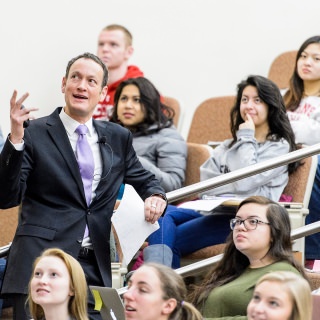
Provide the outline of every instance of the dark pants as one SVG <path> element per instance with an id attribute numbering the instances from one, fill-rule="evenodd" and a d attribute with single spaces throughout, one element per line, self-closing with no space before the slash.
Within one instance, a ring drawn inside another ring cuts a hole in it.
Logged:
<path id="1" fill-rule="evenodd" d="M 29 314 L 29 310 L 27 302 L 27 298 L 28 296 L 24 294 L 11 294 L 10 297 L 12 301 L 13 309 L 13 319 L 16 320 L 28 320 L 32 317 L 27 314 Z"/>
<path id="2" fill-rule="evenodd" d="M 180 268 L 180 257 L 186 255 L 205 247 L 226 242 L 227 237 L 231 231 L 230 228 L 230 219 L 234 217 L 235 215 L 234 209 L 221 215 L 211 215 L 203 216 L 195 210 L 180 208 L 170 205 L 168 205 L 164 217 L 159 219 L 160 228 L 149 236 L 148 240 L 149 245 L 160 244 L 165 244 L 172 250 L 173 254 L 172 268 Z"/>
<path id="3" fill-rule="evenodd" d="M 98 286 L 104 286 L 96 260 L 94 254 L 92 250 L 89 250 L 85 253 L 79 255 L 78 260 L 82 267 L 84 271 L 88 284 Z M 12 297 L 14 312 L 14 320 L 28 320 L 31 318 L 28 314 L 28 307 L 26 304 L 27 299 L 27 295 L 17 294 L 13 294 Z M 90 320 L 102 320 L 101 316 L 99 311 L 94 310 L 95 302 L 92 293 L 88 287 L 88 314 Z"/>
<path id="4" fill-rule="evenodd" d="M 92 250 L 89 250 L 89 254 L 87 256 L 79 255 L 78 260 L 82 267 L 84 271 L 88 285 L 100 286 L 104 286 L 96 260 L 96 259 Z M 90 289 L 88 287 L 88 311 L 89 319 L 92 320 L 102 320 L 101 316 L 99 311 L 94 310 L 95 304 L 94 298 L 92 294 Z"/>
<path id="5" fill-rule="evenodd" d="M 306 217 L 306 225 L 320 220 L 320 155 L 318 155 L 318 164 L 317 169 L 310 200 L 309 205 L 309 213 Z M 305 258 L 312 260 L 320 260 L 320 233 L 316 233 L 312 235 L 305 238 Z"/>

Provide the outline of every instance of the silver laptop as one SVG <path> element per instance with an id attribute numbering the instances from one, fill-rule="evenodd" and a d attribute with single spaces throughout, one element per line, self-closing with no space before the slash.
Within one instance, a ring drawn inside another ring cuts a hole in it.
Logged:
<path id="1" fill-rule="evenodd" d="M 95 286 L 89 286 L 90 289 L 94 297 L 96 309 L 99 309 L 102 319 L 103 320 L 125 320 L 124 306 L 122 301 L 116 289 L 114 288 L 103 287 Z"/>

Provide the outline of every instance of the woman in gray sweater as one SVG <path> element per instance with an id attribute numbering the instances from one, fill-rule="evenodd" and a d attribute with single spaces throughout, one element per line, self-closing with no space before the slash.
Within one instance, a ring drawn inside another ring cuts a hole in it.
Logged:
<path id="1" fill-rule="evenodd" d="M 227 140 L 215 149 L 211 158 L 206 161 L 200 168 L 202 181 L 214 177 L 285 154 L 296 149 L 294 136 L 279 89 L 272 81 L 261 76 L 250 76 L 238 85 L 238 91 L 234 106 L 231 111 L 230 118 L 232 139 Z M 144 261 L 160 262 L 176 268 L 180 266 L 180 257 L 191 253 L 204 247 L 225 242 L 227 236 L 230 232 L 229 224 L 230 216 L 225 214 L 204 216 L 194 210 L 181 208 L 169 205 L 163 218 L 159 220 L 161 227 L 149 237 L 149 245 L 144 251 Z M 274 201 L 278 201 L 288 181 L 288 174 L 294 170 L 298 164 L 293 163 L 288 166 L 283 166 L 266 171 L 244 179 L 215 188 L 205 193 L 210 195 L 219 196 L 231 195 L 245 198 L 254 195 L 264 196 Z"/>
<path id="2" fill-rule="evenodd" d="M 140 76 L 139 78 L 133 78 L 123 81 L 117 88 L 114 99 L 114 106 L 113 121 L 122 125 L 131 131 L 133 135 L 133 146 L 143 167 L 153 173 L 160 182 L 165 191 L 168 192 L 182 187 L 184 182 L 186 165 L 187 151 L 187 145 L 185 141 L 174 126 L 173 123 L 174 110 L 162 103 L 160 93 L 149 80 Z"/>

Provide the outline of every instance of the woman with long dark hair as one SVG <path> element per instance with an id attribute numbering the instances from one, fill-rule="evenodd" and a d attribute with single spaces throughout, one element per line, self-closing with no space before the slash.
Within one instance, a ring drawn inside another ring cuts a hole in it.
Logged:
<path id="1" fill-rule="evenodd" d="M 207 275 L 203 282 L 194 288 L 190 295 L 190 300 L 203 314 L 204 318 L 212 318 L 245 316 L 247 307 L 252 295 L 257 280 L 263 275 L 271 271 L 291 271 L 306 278 L 303 266 L 296 261 L 293 255 L 292 249 L 290 219 L 287 210 L 277 203 L 261 196 L 252 196 L 242 201 L 239 206 L 235 217 L 230 220 L 230 227 L 232 231 L 227 240 L 225 251 L 223 257 Z"/>
<path id="2" fill-rule="evenodd" d="M 291 78 L 289 87 L 284 96 L 284 99 L 289 119 L 296 137 L 296 143 L 304 145 L 312 145 L 320 142 L 320 36 L 317 35 L 309 38 L 302 44 L 297 53 L 294 71 Z M 309 203 L 309 213 L 306 218 L 306 224 L 319 221 L 320 217 L 320 156 L 318 156 L 318 166 Z M 306 267 L 313 269 L 314 260 L 320 259 L 320 234 L 317 233 L 305 238 L 305 247 Z"/>
<path id="3" fill-rule="evenodd" d="M 133 78 L 123 81 L 117 88 L 114 99 L 114 104 L 113 121 L 118 123 L 130 130 L 133 135 L 133 146 L 143 167 L 153 173 L 160 182 L 161 186 L 168 192 L 182 187 L 184 182 L 186 165 L 187 151 L 187 146 L 185 141 L 174 126 L 173 123 L 174 110 L 164 104 L 161 100 L 160 94 L 153 84 L 146 78 L 141 77 L 137 78 Z"/>
<path id="4" fill-rule="evenodd" d="M 225 141 L 219 146 L 213 150 L 213 155 L 200 168 L 200 172 L 202 181 L 258 163 L 285 154 L 296 149 L 293 132 L 289 122 L 283 100 L 280 92 L 276 85 L 268 79 L 261 76 L 250 76 L 245 80 L 239 83 L 236 100 L 230 115 L 231 130 L 233 138 Z M 159 221 L 161 228 L 152 234 L 149 238 L 149 245 L 144 251 L 144 261 L 153 261 L 171 265 L 175 268 L 180 267 L 180 257 L 191 253 L 202 248 L 215 244 L 224 243 L 229 232 L 229 216 L 225 214 L 203 216 L 197 211 L 169 205 L 165 215 Z M 215 196 L 233 195 L 242 198 L 253 195 L 260 195 L 278 201 L 288 181 L 288 174 L 296 169 L 297 163 L 293 163 L 285 166 L 278 167 L 207 191 L 204 195 Z M 217 208 L 214 213 L 219 213 Z"/>

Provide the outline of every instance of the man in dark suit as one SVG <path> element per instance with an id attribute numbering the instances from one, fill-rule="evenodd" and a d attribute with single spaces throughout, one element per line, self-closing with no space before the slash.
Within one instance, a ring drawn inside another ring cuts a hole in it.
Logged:
<path id="1" fill-rule="evenodd" d="M 9 254 L 1 293 L 13 297 L 15 319 L 28 319 L 24 311 L 25 302 L 34 259 L 45 249 L 51 247 L 59 247 L 78 259 L 84 269 L 89 285 L 111 286 L 111 270 L 109 241 L 110 237 L 111 218 L 119 189 L 122 183 L 131 184 L 145 202 L 145 219 L 151 223 L 155 222 L 165 210 L 166 204 L 165 194 L 159 183 L 151 173 L 143 168 L 138 159 L 132 146 L 132 137 L 129 131 L 113 123 L 93 120 L 92 117 L 96 104 L 103 99 L 107 92 L 107 85 L 108 72 L 103 62 L 93 54 L 85 53 L 69 61 L 62 83 L 62 91 L 65 96 L 65 106 L 58 108 L 49 116 L 30 121 L 30 125 L 24 130 L 23 122 L 31 118 L 30 112 L 38 110 L 34 108 L 24 108 L 22 104 L 27 97 L 28 92 L 19 99 L 15 90 L 10 101 L 11 130 L 0 157 L 0 207 L 4 209 L 22 204 L 22 209 L 19 224 Z M 78 135 L 75 129 L 81 124 L 85 124 L 89 130 L 87 137 L 94 159 L 94 175 L 91 202 L 88 206 L 80 172 L 76 157 L 76 147 Z M 93 311 L 92 295 L 89 304 L 90 319 L 101 319 L 99 313 Z M 90 237 L 83 237 L 87 225 Z"/>

